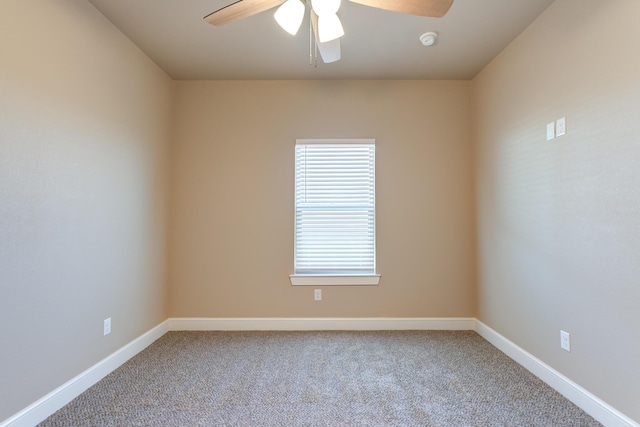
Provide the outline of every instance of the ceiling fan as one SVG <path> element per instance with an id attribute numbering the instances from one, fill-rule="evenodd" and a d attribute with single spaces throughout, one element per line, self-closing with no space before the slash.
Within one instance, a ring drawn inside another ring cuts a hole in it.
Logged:
<path id="1" fill-rule="evenodd" d="M 342 25 L 337 15 L 340 5 L 340 0 L 238 0 L 204 17 L 205 21 L 213 25 L 220 26 L 279 6 L 274 15 L 275 19 L 282 28 L 292 35 L 297 34 L 305 14 L 305 6 L 304 1 L 312 3 L 309 11 L 311 25 L 310 36 L 314 41 L 310 41 L 320 53 L 323 62 L 328 63 L 337 61 L 341 58 L 340 47 L 340 38 L 345 34 Z M 407 14 L 430 17 L 443 17 L 451 7 L 453 0 L 349 0 L 356 3 L 385 10 Z"/>

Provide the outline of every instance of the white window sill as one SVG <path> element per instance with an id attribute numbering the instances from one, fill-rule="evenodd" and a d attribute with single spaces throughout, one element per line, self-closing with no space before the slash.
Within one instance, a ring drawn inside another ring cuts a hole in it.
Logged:
<path id="1" fill-rule="evenodd" d="M 290 275 L 291 284 L 295 286 L 331 286 L 335 285 L 350 286 L 360 285 L 369 286 L 373 286 L 378 285 L 381 276 L 377 273 L 372 275 L 345 275 L 341 276 L 335 275 Z"/>

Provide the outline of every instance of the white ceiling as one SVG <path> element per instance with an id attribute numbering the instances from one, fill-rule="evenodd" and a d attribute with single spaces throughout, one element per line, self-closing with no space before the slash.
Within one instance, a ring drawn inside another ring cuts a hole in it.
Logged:
<path id="1" fill-rule="evenodd" d="M 227 79 L 471 79 L 551 4 L 554 0 L 455 0 L 448 14 L 442 18 L 429 18 L 405 15 L 372 8 L 343 0 L 339 15 L 345 29 L 345 36 L 341 39 L 342 59 L 336 63 L 324 64 L 319 59 L 317 67 L 309 66 L 309 21 L 307 15 L 298 36 L 290 36 L 279 27 L 273 18 L 274 9 L 219 27 L 212 26 L 203 21 L 204 16 L 235 0 L 88 0 L 174 79 L 200 79 L 204 80 Z M 426 31 L 437 31 L 441 37 L 435 46 L 423 47 L 418 37 Z"/>

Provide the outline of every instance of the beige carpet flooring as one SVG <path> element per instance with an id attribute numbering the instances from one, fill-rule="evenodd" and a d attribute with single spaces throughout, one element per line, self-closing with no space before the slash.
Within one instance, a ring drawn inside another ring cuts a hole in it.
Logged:
<path id="1" fill-rule="evenodd" d="M 339 426 L 600 426 L 595 420 L 506 356 L 473 331 L 436 331 L 340 332 L 170 332 L 43 422 L 40 426 L 314 426 L 322 427 Z"/>

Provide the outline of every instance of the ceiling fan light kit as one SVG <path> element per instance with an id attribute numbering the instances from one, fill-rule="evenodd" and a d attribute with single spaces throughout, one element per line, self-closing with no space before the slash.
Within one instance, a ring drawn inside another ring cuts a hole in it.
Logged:
<path id="1" fill-rule="evenodd" d="M 341 0 L 311 0 L 312 11 L 318 16 L 318 27 L 319 41 L 323 43 L 331 41 L 341 37 L 344 35 L 344 30 L 337 14 L 341 4 Z"/>
<path id="2" fill-rule="evenodd" d="M 341 22 L 336 14 L 330 14 L 326 15 L 318 15 L 318 25 L 319 41 L 322 43 L 328 42 L 339 38 L 344 35 L 344 30 L 342 26 Z"/>
<path id="3" fill-rule="evenodd" d="M 303 20 L 305 11 L 305 5 L 309 0 L 238 0 L 204 17 L 206 22 L 217 26 L 248 17 L 275 7 L 279 6 L 274 15 L 275 19 L 284 30 L 293 35 L 297 34 Z M 340 39 L 344 34 L 344 30 L 337 13 L 341 4 L 341 0 L 310 0 L 311 5 L 310 16 L 310 57 L 315 47 L 317 63 L 317 51 L 320 51 L 320 55 L 325 63 L 335 62 L 340 59 Z M 350 0 L 355 3 L 385 10 L 412 15 L 439 18 L 445 15 L 451 7 L 454 0 Z M 422 35 L 419 40 L 426 46 L 432 46 L 437 40 L 437 33 L 430 32 Z"/>
<path id="4" fill-rule="evenodd" d="M 296 35 L 303 21 L 305 10 L 305 5 L 299 0 L 288 0 L 280 6 L 275 12 L 274 17 L 278 24 L 287 32 L 292 35 Z"/>
<path id="5" fill-rule="evenodd" d="M 341 4 L 341 0 L 312 0 L 311 3 L 313 11 L 320 17 L 326 15 L 335 15 L 338 11 Z"/>

